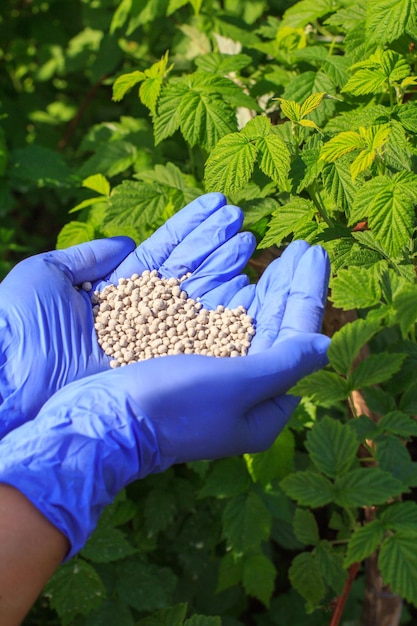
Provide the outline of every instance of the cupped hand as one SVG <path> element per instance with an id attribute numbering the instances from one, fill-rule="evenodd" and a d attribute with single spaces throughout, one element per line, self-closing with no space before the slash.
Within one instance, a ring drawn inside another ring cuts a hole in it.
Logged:
<path id="1" fill-rule="evenodd" d="M 82 547 L 95 526 L 101 511 L 126 484 L 151 473 L 162 471 L 175 463 L 217 458 L 267 449 L 279 434 L 296 406 L 297 399 L 286 394 L 299 379 L 325 365 L 329 339 L 319 333 L 323 316 L 329 270 L 327 255 L 323 249 L 296 241 L 263 275 L 257 286 L 249 285 L 230 290 L 225 298 L 232 304 L 243 299 L 256 318 L 256 335 L 247 357 L 224 358 L 196 355 L 179 355 L 156 358 L 90 376 L 65 386 L 44 405 L 36 418 L 8 435 L 0 444 L 0 481 L 16 487 L 70 540 L 70 557 Z M 219 286 L 213 305 L 225 292 L 224 286 Z"/>
<path id="2" fill-rule="evenodd" d="M 78 286 L 89 281 L 99 290 L 123 277 L 149 269 L 157 269 L 162 276 L 181 277 L 190 271 L 199 280 L 189 292 L 195 297 L 206 294 L 226 281 L 231 281 L 235 291 L 246 285 L 249 279 L 240 272 L 252 254 L 255 243 L 251 233 L 239 233 L 244 218 L 240 209 L 226 204 L 226 198 L 218 192 L 201 196 L 171 218 L 147 240 L 136 248 L 132 240 L 125 237 L 117 237 L 90 242 L 62 250 L 36 255 L 21 262 L 8 274 L 0 286 L 0 438 L 27 420 L 32 419 L 50 396 L 71 381 L 108 369 L 109 359 L 98 345 L 93 323 L 90 296 Z"/>

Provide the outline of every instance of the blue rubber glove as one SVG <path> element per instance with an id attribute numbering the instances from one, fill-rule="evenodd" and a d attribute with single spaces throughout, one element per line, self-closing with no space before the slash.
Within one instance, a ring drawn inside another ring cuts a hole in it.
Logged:
<path id="1" fill-rule="evenodd" d="M 108 369 L 110 358 L 104 354 L 97 341 L 89 296 L 86 292 L 75 288 L 85 281 L 93 282 L 95 288 L 100 290 L 110 283 L 117 283 L 118 277 L 129 277 L 134 273 L 141 273 L 146 269 L 157 269 L 163 277 L 180 277 L 191 271 L 196 281 L 187 289 L 192 297 L 204 295 L 230 279 L 237 289 L 248 283 L 248 278 L 240 273 L 251 255 L 255 246 L 254 237 L 249 233 L 239 233 L 244 216 L 238 207 L 226 205 L 226 198 L 218 192 L 201 196 L 171 218 L 146 241 L 136 248 L 133 241 L 125 236 L 94 241 L 67 249 L 34 256 L 18 264 L 0 284 L 0 437 L 36 415 L 40 408 L 53 393 L 71 381 Z"/>
<path id="2" fill-rule="evenodd" d="M 321 248 L 295 241 L 280 259 L 270 265 L 257 286 L 218 288 L 225 299 L 246 298 L 255 314 L 257 334 L 247 357 L 220 358 L 197 355 L 181 355 L 152 359 L 94 375 L 68 385 L 56 393 L 43 407 L 37 417 L 6 436 L 0 444 L 0 482 L 7 483 L 21 491 L 68 539 L 71 546 L 67 559 L 80 550 L 95 527 L 103 507 L 110 503 L 121 489 L 133 481 L 177 463 L 265 450 L 271 445 L 287 422 L 298 400 L 285 394 L 299 379 L 326 364 L 327 337 L 319 334 L 324 308 L 329 270 L 327 256 Z"/>

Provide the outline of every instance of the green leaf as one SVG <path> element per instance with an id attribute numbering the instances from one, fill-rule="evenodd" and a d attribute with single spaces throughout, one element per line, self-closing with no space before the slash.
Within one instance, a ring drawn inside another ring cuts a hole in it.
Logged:
<path id="1" fill-rule="evenodd" d="M 205 72 L 209 72 L 225 76 L 232 72 L 238 72 L 249 65 L 252 61 L 251 57 L 245 54 L 223 54 L 219 52 L 213 52 L 196 57 L 195 62 L 196 66 L 201 70 Z"/>
<path id="2" fill-rule="evenodd" d="M 412 23 L 415 23 L 416 10 L 414 0 L 369 0 L 367 7 L 367 13 L 366 28 L 369 39 L 380 44 L 392 42 L 400 37 Z"/>
<path id="3" fill-rule="evenodd" d="M 222 626 L 221 619 L 220 617 L 211 617 L 200 615 L 194 615 L 184 623 L 184 626 Z"/>
<path id="4" fill-rule="evenodd" d="M 309 453 L 310 457 L 317 469 L 325 474 L 330 478 L 334 478 L 347 472 L 356 460 L 359 444 L 356 436 L 349 426 L 327 416 L 318 421 L 308 433 L 305 446 Z"/>
<path id="5" fill-rule="evenodd" d="M 381 298 L 381 289 L 377 275 L 364 268 L 354 266 L 347 269 L 340 269 L 337 276 L 332 283 L 331 299 L 335 306 L 344 310 L 367 308 L 371 307 L 379 303 Z"/>
<path id="6" fill-rule="evenodd" d="M 331 95 L 335 95 L 335 87 L 330 78 L 322 71 L 315 72 L 305 71 L 291 78 L 284 91 L 283 97 L 289 100 L 293 100 L 302 105 L 309 96 L 316 93 L 325 93 Z M 323 99 L 320 106 L 311 113 L 311 119 L 321 127 L 329 117 L 333 114 L 335 107 L 335 99 Z M 297 3 L 297 7 L 301 3 Z"/>
<path id="7" fill-rule="evenodd" d="M 298 194 L 316 181 L 323 169 L 324 163 L 319 159 L 320 149 L 318 146 L 313 148 L 305 148 L 292 163 L 289 177 L 291 178 L 293 187 L 296 193 Z"/>
<path id="8" fill-rule="evenodd" d="M 220 138 L 236 130 L 237 125 L 235 112 L 230 107 L 220 96 L 197 91 L 191 89 L 182 97 L 179 114 L 181 130 L 186 141 L 192 146 L 200 144 L 208 149 L 213 148 Z"/>
<path id="9" fill-rule="evenodd" d="M 404 599 L 417 606 L 417 537 L 416 533 L 396 533 L 385 540 L 381 548 L 378 561 L 378 565 L 385 584 L 389 585 L 392 593 L 400 595 Z"/>
<path id="10" fill-rule="evenodd" d="M 293 526 L 295 535 L 300 542 L 305 545 L 317 545 L 320 540 L 318 525 L 314 515 L 310 510 L 299 508 L 297 508 L 294 515 Z"/>
<path id="11" fill-rule="evenodd" d="M 101 174 L 96 174 L 86 178 L 82 182 L 82 186 L 90 189 L 97 192 L 99 194 L 107 197 L 110 193 L 110 184 L 106 177 Z"/>
<path id="12" fill-rule="evenodd" d="M 228 459 L 223 459 L 215 462 L 210 472 L 204 481 L 204 485 L 198 494 L 200 498 L 212 497 L 221 498 L 230 498 L 246 491 L 250 483 L 250 477 L 246 465 L 241 458 L 232 458 Z"/>
<path id="13" fill-rule="evenodd" d="M 387 143 L 384 145 L 382 154 L 384 160 L 391 169 L 398 172 L 405 170 L 412 171 L 413 167 L 412 162 L 412 157 L 411 146 L 408 140 L 407 133 L 401 123 L 391 119 L 390 126 L 391 131 Z"/>
<path id="14" fill-rule="evenodd" d="M 176 503 L 175 494 L 171 489 L 170 491 L 154 488 L 147 495 L 143 507 L 146 526 L 149 532 L 157 533 L 166 529 L 172 524 L 176 508 Z"/>
<path id="15" fill-rule="evenodd" d="M 417 131 L 417 104 L 413 102 L 410 102 L 399 106 L 394 110 L 394 114 L 398 119 L 406 130 L 416 133 Z"/>
<path id="16" fill-rule="evenodd" d="M 166 567 L 159 567 L 149 562 L 140 562 L 137 557 L 131 557 L 121 561 L 117 561 L 114 565 L 113 575 L 117 578 L 115 592 L 123 603 L 142 612 L 146 612 L 153 611 L 164 608 L 171 604 L 174 590 L 177 582 L 176 578 L 172 571 Z"/>
<path id="17" fill-rule="evenodd" d="M 382 438 L 378 438 L 376 450 L 376 459 L 379 467 L 385 471 L 389 472 L 396 478 L 402 482 L 404 486 L 417 486 L 417 463 L 412 462 L 410 455 L 407 449 L 399 438 L 392 435 L 389 435 Z"/>
<path id="18" fill-rule="evenodd" d="M 333 12 L 335 10 L 331 0 L 299 0 L 296 4 L 285 11 L 283 18 L 283 22 L 285 26 L 290 26 L 294 28 L 304 27 L 309 23 L 315 22 L 317 18 L 322 17 Z"/>
<path id="19" fill-rule="evenodd" d="M 363 68 L 355 72 L 344 86 L 341 92 L 350 93 L 357 96 L 373 93 L 378 93 L 382 91 L 386 88 L 387 77 L 382 69 L 377 69 Z"/>
<path id="20" fill-rule="evenodd" d="M 393 306 L 396 314 L 396 318 L 399 323 L 402 335 L 405 338 L 414 329 L 417 318 L 417 285 L 406 285 L 399 290 L 394 296 L 393 302 Z"/>
<path id="21" fill-rule="evenodd" d="M 88 626 L 105 626 L 108 624 L 116 624 L 119 626 L 135 626 L 135 621 L 128 606 L 118 602 L 117 598 L 110 598 L 103 601 L 98 608 L 94 610 L 84 619 L 72 621 L 70 626 L 77 624 L 88 624 Z"/>
<path id="22" fill-rule="evenodd" d="M 318 564 L 312 553 L 304 552 L 294 558 L 288 572 L 289 578 L 292 585 L 298 592 L 303 597 L 307 600 L 310 605 L 316 606 L 322 599 L 325 593 L 325 587 Z"/>
<path id="23" fill-rule="evenodd" d="M 122 226 L 133 226 L 140 234 L 142 240 L 151 234 L 172 214 L 183 206 L 183 195 L 179 190 L 166 187 L 156 183 L 151 184 L 127 180 L 113 189 L 110 198 L 109 206 L 106 212 L 105 225 L 112 223 Z"/>
<path id="24" fill-rule="evenodd" d="M 95 197 L 86 199 L 78 204 L 69 211 L 67 212 L 70 214 L 83 210 L 83 209 L 88 207 L 92 207 L 97 204 L 104 203 L 106 202 L 105 198 L 101 196 L 97 196 Z"/>
<path id="25" fill-rule="evenodd" d="M 335 549 L 327 540 L 321 540 L 314 550 L 314 555 L 325 583 L 331 587 L 338 596 L 343 592 L 343 590 L 347 574 L 343 566 L 343 555 Z"/>
<path id="26" fill-rule="evenodd" d="M 118 101 L 122 100 L 126 93 L 131 90 L 134 86 L 145 79 L 145 73 L 137 70 L 132 72 L 124 74 L 118 77 L 113 84 L 113 100 L 117 102 Z"/>
<path id="27" fill-rule="evenodd" d="M 170 79 L 162 90 L 158 101 L 157 112 L 153 119 L 154 128 L 155 144 L 157 145 L 162 141 L 173 134 L 180 127 L 180 111 L 182 99 L 188 92 L 189 88 L 186 81 L 182 78 L 175 77 Z"/>
<path id="28" fill-rule="evenodd" d="M 123 172 L 134 164 L 137 158 L 137 147 L 128 141 L 120 140 L 114 140 L 100 146 L 99 150 L 84 162 L 76 174 L 83 179 L 98 172 L 111 177 Z"/>
<path id="29" fill-rule="evenodd" d="M 77 558 L 62 565 L 60 567 L 47 584 L 46 589 L 51 607 L 56 610 L 64 626 L 70 623 L 74 617 L 78 614 L 88 615 L 91 611 L 100 605 L 105 596 L 105 590 L 103 582 L 91 565 L 81 559 Z"/>
<path id="30" fill-rule="evenodd" d="M 56 247 L 58 249 L 62 249 L 82 243 L 94 240 L 95 234 L 94 228 L 91 224 L 75 221 L 70 221 L 61 230 L 58 236 Z"/>
<path id="31" fill-rule="evenodd" d="M 394 478 L 391 474 L 376 467 L 370 467 L 368 468 L 359 468 L 351 470 L 347 473 L 337 478 L 334 487 L 334 500 L 339 506 L 347 508 L 352 507 L 371 506 L 385 503 L 393 497 L 400 495 L 404 489 L 402 482 Z"/>
<path id="32" fill-rule="evenodd" d="M 272 245 L 278 245 L 289 235 L 295 232 L 304 224 L 312 220 L 317 211 L 312 202 L 300 197 L 292 197 L 289 202 L 282 206 L 279 206 L 273 213 L 268 225 L 268 230 L 264 238 L 261 243 L 261 247 L 268 247 Z"/>
<path id="33" fill-rule="evenodd" d="M 254 144 L 252 143 L 241 133 L 235 132 L 223 137 L 212 150 L 206 163 L 205 178 L 208 191 L 221 190 L 225 193 L 235 191 L 243 187 L 249 180 L 252 174 L 257 156 L 257 150 Z"/>
<path id="34" fill-rule="evenodd" d="M 271 598 L 275 587 L 276 570 L 271 560 L 262 554 L 256 554 L 245 559 L 243 568 L 242 581 L 246 594 L 256 598 L 267 607 L 270 605 Z"/>
<path id="35" fill-rule="evenodd" d="M 333 500 L 334 495 L 333 490 L 333 486 L 330 480 L 320 474 L 310 471 L 298 471 L 287 476 L 281 481 L 280 485 L 286 494 L 297 502 L 300 506 L 309 506 L 313 508 L 324 506 Z"/>
<path id="36" fill-rule="evenodd" d="M 126 22 L 131 10 L 132 0 L 121 0 L 118 5 L 113 15 L 112 20 L 110 26 L 110 33 L 112 34 L 118 29 L 122 27 Z"/>
<path id="37" fill-rule="evenodd" d="M 413 501 L 407 501 L 403 502 L 392 504 L 381 513 L 381 520 L 387 530 L 401 531 L 406 532 L 413 532 L 417 527 L 417 504 Z"/>
<path id="38" fill-rule="evenodd" d="M 354 2 L 354 3 L 339 10 L 338 10 L 327 18 L 325 22 L 326 24 L 338 26 L 340 28 L 345 32 L 348 32 L 362 23 L 366 16 L 366 6 L 361 2 Z"/>
<path id="39" fill-rule="evenodd" d="M 166 15 L 169 16 L 171 15 L 180 8 L 188 4 L 190 0 L 169 0 L 167 11 Z"/>
<path id="40" fill-rule="evenodd" d="M 302 104 L 300 113 L 300 117 L 303 118 L 314 111 L 321 103 L 326 94 L 325 92 L 319 92 L 312 94 L 306 98 L 306 99 Z"/>
<path id="41" fill-rule="evenodd" d="M 315 402 L 319 404 L 328 405 L 338 401 L 345 400 L 349 394 L 349 390 L 346 381 L 340 376 L 335 373 L 321 370 L 306 377 L 297 383 L 290 391 L 293 395 L 307 396 Z"/>
<path id="42" fill-rule="evenodd" d="M 39 188 L 45 187 L 56 188 L 63 188 L 71 185 L 73 177 L 71 172 L 62 155 L 56 151 L 37 144 L 31 144 L 23 148 L 15 150 L 10 153 L 9 172 L 12 180 L 32 183 Z"/>
<path id="43" fill-rule="evenodd" d="M 298 103 L 293 100 L 287 100 L 283 98 L 277 98 L 280 104 L 281 112 L 282 110 L 283 117 L 287 118 L 291 121 L 298 121 L 301 116 L 301 107 Z"/>
<path id="44" fill-rule="evenodd" d="M 332 163 L 326 164 L 323 170 L 323 183 L 326 190 L 330 195 L 336 204 L 337 208 L 346 211 L 348 216 L 356 191 L 356 186 L 352 178 L 350 171 L 350 158 L 341 157 L 341 158 Z"/>
<path id="45" fill-rule="evenodd" d="M 333 162 L 345 155 L 353 150 L 365 148 L 364 140 L 359 133 L 352 131 L 345 131 L 347 132 L 342 132 L 325 143 L 322 148 L 320 158 L 327 162 Z"/>
<path id="46" fill-rule="evenodd" d="M 241 582 L 243 570 L 243 558 L 237 556 L 232 552 L 228 552 L 221 558 L 219 567 L 218 580 L 216 591 L 218 593 L 235 586 Z"/>
<path id="47" fill-rule="evenodd" d="M 139 89 L 139 96 L 144 105 L 148 108 L 154 116 L 156 112 L 156 106 L 162 87 L 165 76 L 171 67 L 167 69 L 168 59 L 168 52 L 166 52 L 160 61 L 156 62 L 149 68 L 144 71 L 145 79 L 142 83 Z"/>
<path id="48" fill-rule="evenodd" d="M 378 429 L 382 432 L 388 432 L 403 438 L 408 438 L 417 436 L 417 422 L 414 417 L 408 415 L 399 411 L 395 410 L 389 412 L 382 416 L 381 420 L 378 423 Z"/>
<path id="49" fill-rule="evenodd" d="M 293 470 L 295 447 L 294 437 L 290 429 L 284 428 L 272 446 L 266 451 L 261 453 L 249 454 L 244 455 L 249 472 L 255 482 L 258 482 L 265 486 L 275 480 L 280 480 Z"/>
<path id="50" fill-rule="evenodd" d="M 414 224 L 414 207 L 417 201 L 416 183 L 417 177 L 409 172 L 400 172 L 391 177 L 385 176 L 378 176 L 366 182 L 357 192 L 350 221 L 351 225 L 360 219 L 368 217 L 369 226 L 377 240 L 381 241 L 388 253 L 394 256 L 398 255 L 407 244 L 411 237 Z"/>
<path id="51" fill-rule="evenodd" d="M 359 440 L 362 441 L 366 439 L 372 439 L 377 436 L 379 432 L 376 424 L 366 415 L 362 414 L 357 417 L 349 422 L 349 426 L 355 431 Z"/>
<path id="52" fill-rule="evenodd" d="M 288 175 L 290 164 L 290 153 L 285 143 L 275 134 L 272 133 L 256 141 L 256 147 L 261 158 L 259 164 L 261 170 L 277 184 L 281 189 L 286 189 L 288 180 Z"/>
<path id="53" fill-rule="evenodd" d="M 347 568 L 354 563 L 363 561 L 366 558 L 375 552 L 381 544 L 385 534 L 385 528 L 383 524 L 380 520 L 374 520 L 356 529 L 349 540 L 346 555 L 344 562 L 345 567 Z"/>
<path id="54" fill-rule="evenodd" d="M 102 563 L 111 562 L 132 555 L 137 551 L 127 540 L 123 532 L 107 524 L 103 524 L 99 522 L 98 526 L 87 542 L 80 554 L 88 560 L 98 563 Z"/>
<path id="55" fill-rule="evenodd" d="M 295 50 L 292 53 L 297 60 L 302 60 L 312 64 L 316 64 L 331 80 L 336 86 L 341 87 L 347 82 L 347 69 L 349 65 L 349 62 L 347 58 L 343 56 L 335 54 L 330 55 L 328 50 L 324 47 L 320 45 L 312 45 L 307 47 Z"/>
<path id="56" fill-rule="evenodd" d="M 350 372 L 353 362 L 362 347 L 380 330 L 381 324 L 380 320 L 358 319 L 351 322 L 347 323 L 333 335 L 332 340 L 328 352 L 328 356 L 331 364 L 339 374 L 346 375 Z"/>
<path id="57" fill-rule="evenodd" d="M 261 139 L 268 136 L 273 132 L 273 128 L 271 123 L 269 119 L 264 115 L 258 115 L 248 121 L 241 131 L 240 130 L 241 134 L 249 140 L 255 140 Z"/>
<path id="58" fill-rule="evenodd" d="M 135 626 L 183 626 L 187 611 L 187 603 L 183 603 L 159 611 L 138 621 Z"/>
<path id="59" fill-rule="evenodd" d="M 164 165 L 156 164 L 153 170 L 145 170 L 137 173 L 136 177 L 146 182 L 152 182 L 159 183 L 165 187 L 180 191 L 182 198 L 175 206 L 176 210 L 180 210 L 185 203 L 186 205 L 201 194 L 201 190 L 196 187 L 189 187 L 188 178 L 175 164 L 168 162 Z"/>
<path id="60" fill-rule="evenodd" d="M 361 361 L 354 370 L 348 380 L 348 386 L 353 390 L 381 383 L 391 378 L 400 368 L 405 358 L 405 354 L 385 353 L 379 353 L 370 356 L 366 359 Z"/>
<path id="61" fill-rule="evenodd" d="M 234 497 L 227 503 L 223 513 L 223 535 L 236 553 L 247 552 L 251 550 L 258 550 L 261 543 L 269 537 L 271 526 L 271 514 L 258 495 L 251 490 L 248 494 L 240 494 Z"/>

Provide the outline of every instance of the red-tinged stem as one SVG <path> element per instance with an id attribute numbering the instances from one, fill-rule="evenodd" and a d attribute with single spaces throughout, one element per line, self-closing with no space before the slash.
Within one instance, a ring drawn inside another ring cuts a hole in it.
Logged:
<path id="1" fill-rule="evenodd" d="M 65 149 L 69 141 L 76 129 L 84 113 L 88 106 L 95 96 L 97 91 L 98 91 L 106 77 L 106 75 L 104 75 L 94 84 L 86 95 L 79 108 L 74 118 L 70 122 L 64 135 L 61 139 L 58 144 L 58 149 L 63 150 Z"/>
<path id="2" fill-rule="evenodd" d="M 347 579 L 342 593 L 337 599 L 336 604 L 332 618 L 329 626 L 339 626 L 341 620 L 345 605 L 351 589 L 353 582 L 355 579 L 360 567 L 361 563 L 355 563 L 350 566 Z"/>

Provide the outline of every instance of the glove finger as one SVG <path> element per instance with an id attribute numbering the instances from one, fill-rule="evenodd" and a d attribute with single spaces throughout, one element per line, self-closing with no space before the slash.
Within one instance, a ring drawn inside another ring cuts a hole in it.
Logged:
<path id="1" fill-rule="evenodd" d="M 244 306 L 248 311 L 251 306 L 256 296 L 256 284 L 252 283 L 247 285 L 240 290 L 235 293 L 225 305 L 229 308 L 233 309 L 238 307 L 239 305 Z"/>
<path id="2" fill-rule="evenodd" d="M 223 194 L 213 192 L 201 196 L 193 201 L 173 216 L 162 226 L 157 230 L 145 241 L 139 245 L 136 249 L 114 273 L 108 277 L 110 282 L 117 283 L 118 278 L 131 276 L 134 272 L 140 274 L 145 270 L 159 269 L 166 261 L 176 247 L 199 226 L 203 225 L 208 218 L 226 204 L 226 200 Z M 201 254 L 199 249 L 196 254 Z M 189 270 L 184 270 L 182 274 Z"/>
<path id="3" fill-rule="evenodd" d="M 254 236 L 249 231 L 237 234 L 226 241 L 216 249 L 206 258 L 202 262 L 196 269 L 191 276 L 181 284 L 190 297 L 201 297 L 206 293 L 226 283 L 240 273 L 246 265 L 256 245 Z"/>
<path id="4" fill-rule="evenodd" d="M 302 257 L 296 269 L 292 283 L 284 314 L 278 339 L 279 342 L 300 332 L 305 333 L 315 333 L 321 330 L 327 296 L 330 267 L 327 253 L 321 246 L 312 246 Z"/>
<path id="5" fill-rule="evenodd" d="M 80 284 L 85 281 L 95 281 L 106 276 L 116 268 L 129 254 L 135 248 L 135 242 L 128 237 L 122 236 L 96 240 L 84 243 L 65 249 L 52 251 L 41 255 L 46 262 L 50 262 L 64 271 L 74 285 Z"/>
<path id="6" fill-rule="evenodd" d="M 238 400 L 244 407 L 254 406 L 268 399 L 285 394 L 299 380 L 305 376 L 325 366 L 328 362 L 327 351 L 330 341 L 328 337 L 319 333 L 297 335 L 259 354 L 252 354 L 242 359 L 233 359 L 233 362 L 238 361 L 236 368 L 242 367 L 241 378 L 242 389 L 246 389 L 243 397 Z"/>
<path id="7" fill-rule="evenodd" d="M 241 274 L 212 289 L 199 298 L 200 301 L 205 309 L 212 310 L 216 309 L 217 306 L 222 305 L 229 308 L 229 302 L 232 294 L 239 293 L 243 291 L 246 286 L 248 286 L 249 279 L 245 274 Z"/>
<path id="8" fill-rule="evenodd" d="M 256 334 L 251 342 L 250 354 L 262 351 L 270 347 L 276 339 L 280 331 L 290 289 L 296 269 L 300 261 L 310 246 L 304 241 L 299 240 L 291 243 L 279 258 L 275 260 L 266 268 L 257 285 L 255 297 L 247 313 L 256 319 Z"/>
<path id="9" fill-rule="evenodd" d="M 246 416 L 249 433 L 247 436 L 249 447 L 243 452 L 255 453 L 265 451 L 273 444 L 275 440 L 284 428 L 299 402 L 299 398 L 288 395 L 282 395 L 265 401 L 248 411 Z"/>
<path id="10" fill-rule="evenodd" d="M 167 259 L 159 268 L 159 272 L 162 276 L 169 277 L 173 276 L 180 277 L 189 272 L 195 272 L 200 276 L 204 271 L 203 264 L 208 259 L 208 265 L 213 264 L 217 267 L 221 268 L 222 258 L 226 263 L 228 258 L 233 256 L 233 251 L 224 245 L 239 232 L 243 222 L 243 213 L 237 206 L 225 205 L 198 226 L 177 245 Z M 248 234 L 236 250 L 235 254 L 239 257 L 246 255 L 246 248 L 252 253 L 255 245 L 251 245 L 253 237 Z"/>

